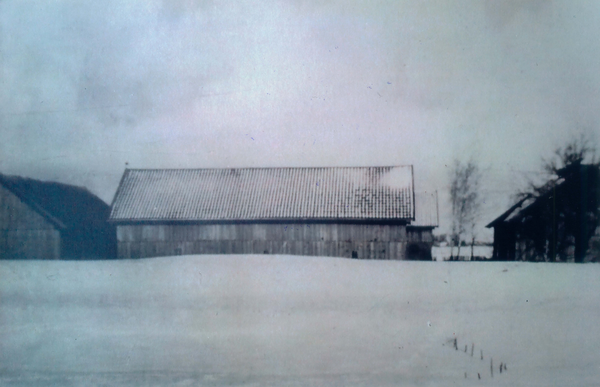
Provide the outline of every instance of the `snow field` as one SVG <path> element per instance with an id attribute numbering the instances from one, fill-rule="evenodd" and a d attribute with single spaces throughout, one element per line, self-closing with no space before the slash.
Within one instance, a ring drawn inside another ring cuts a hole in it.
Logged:
<path id="1" fill-rule="evenodd" d="M 321 257 L 210 255 L 115 261 L 0 261 L 0 385 L 158 385 L 365 386 L 483 386 L 593 386 L 600 380 L 600 265 L 473 262 L 367 261 Z M 499 373 L 500 361 L 507 364 L 507 371 Z M 490 375 L 490 357 L 494 365 L 494 378 Z"/>

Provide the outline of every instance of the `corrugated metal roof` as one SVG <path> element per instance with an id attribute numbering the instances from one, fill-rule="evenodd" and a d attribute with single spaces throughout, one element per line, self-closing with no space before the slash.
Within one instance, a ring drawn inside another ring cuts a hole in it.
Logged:
<path id="1" fill-rule="evenodd" d="M 412 226 L 427 227 L 439 227 L 438 204 L 437 190 L 433 192 L 423 192 L 415 193 L 415 220 L 411 224 Z"/>
<path id="2" fill-rule="evenodd" d="M 110 221 L 192 221 L 298 219 L 414 219 L 412 166 L 384 167 L 277 168 L 209 169 L 169 169 L 161 170 L 127 169 L 115 196 L 110 217 Z"/>

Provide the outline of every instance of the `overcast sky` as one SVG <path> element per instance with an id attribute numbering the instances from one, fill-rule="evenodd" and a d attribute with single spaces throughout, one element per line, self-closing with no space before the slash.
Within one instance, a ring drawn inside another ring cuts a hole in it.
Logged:
<path id="1" fill-rule="evenodd" d="M 485 170 L 485 224 L 510 204 L 510 197 L 529 174 L 540 169 L 541 160 L 558 145 L 582 133 L 598 144 L 600 117 L 600 3 L 593 1 L 340 1 L 122 1 L 47 1 L 5 0 L 0 2 L 0 172 L 82 185 L 110 203 L 127 162 L 130 168 L 414 165 L 416 191 L 440 190 L 442 226 L 447 226 L 445 195 L 448 185 L 448 169 L 453 159 L 474 157 Z"/>

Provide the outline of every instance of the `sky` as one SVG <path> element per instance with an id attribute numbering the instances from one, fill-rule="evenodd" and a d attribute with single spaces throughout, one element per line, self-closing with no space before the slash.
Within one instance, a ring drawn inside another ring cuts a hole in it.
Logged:
<path id="1" fill-rule="evenodd" d="M 595 145 L 600 141 L 600 4 L 594 1 L 398 1 L 340 1 L 266 0 L 262 1 L 108 0 L 104 2 L 3 0 L 0 4 L 0 172 L 84 186 L 110 204 L 125 168 L 187 168 L 414 165 L 415 191 L 438 191 L 440 196 L 441 233 L 449 229 L 449 170 L 454 160 L 475 159 L 483 171 L 481 227 L 495 218 L 511 204 L 512 195 L 541 169 L 542 158 L 550 156 L 556 147 L 582 134 Z"/>

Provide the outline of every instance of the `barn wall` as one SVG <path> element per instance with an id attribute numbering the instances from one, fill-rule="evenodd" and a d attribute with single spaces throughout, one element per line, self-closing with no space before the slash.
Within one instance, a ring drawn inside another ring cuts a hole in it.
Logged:
<path id="1" fill-rule="evenodd" d="M 118 254 L 119 258 L 130 258 L 173 255 L 202 254 L 284 254 L 343 257 L 365 259 L 404 259 L 406 247 L 406 227 L 402 225 L 321 224 L 301 224 L 227 224 L 205 225 L 117 225 Z"/>
<path id="2" fill-rule="evenodd" d="M 0 185 L 0 257 L 11 259 L 59 259 L 61 242 L 60 233 L 53 225 L 23 202 L 10 191 Z"/>
<path id="3" fill-rule="evenodd" d="M 407 238 L 408 242 L 433 243 L 433 232 L 432 228 L 418 227 L 409 227 L 407 230 Z"/>

